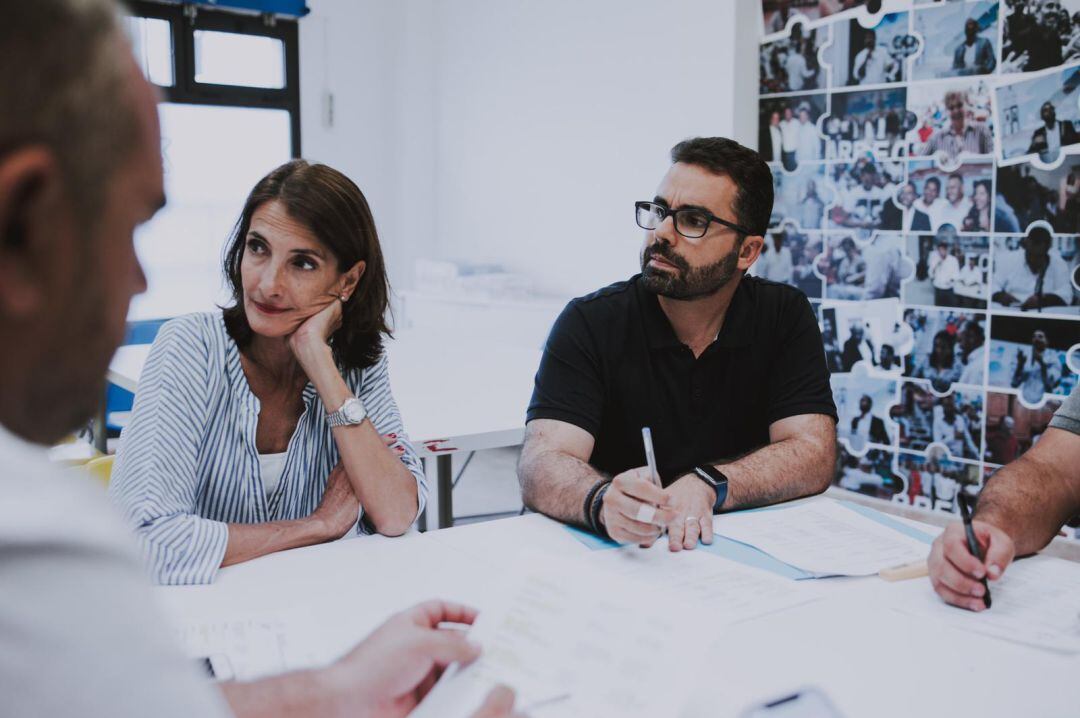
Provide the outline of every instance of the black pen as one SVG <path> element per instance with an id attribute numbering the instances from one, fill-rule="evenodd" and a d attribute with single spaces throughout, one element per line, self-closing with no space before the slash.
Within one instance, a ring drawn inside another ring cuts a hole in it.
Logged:
<path id="1" fill-rule="evenodd" d="M 972 520 L 970 508 L 968 503 L 969 499 L 962 487 L 957 494 L 957 500 L 959 504 L 961 516 L 964 524 L 968 548 L 970 553 L 980 561 L 983 561 L 983 556 L 972 526 Z M 991 606 L 991 596 L 985 574 L 981 581 L 985 591 L 983 598 L 985 607 L 989 609 Z"/>

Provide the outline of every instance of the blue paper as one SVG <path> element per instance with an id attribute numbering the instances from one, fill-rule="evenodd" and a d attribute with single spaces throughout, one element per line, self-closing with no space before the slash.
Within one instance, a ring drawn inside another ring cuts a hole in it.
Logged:
<path id="1" fill-rule="evenodd" d="M 766 570 L 786 578 L 798 580 L 813 578 L 811 574 L 779 561 L 770 555 L 756 548 L 722 536 L 714 535 L 713 545 L 699 544 L 697 549 L 732 560 L 751 567 Z M 604 550 L 618 548 L 618 543 L 572 526 L 563 526 L 567 531 L 590 550 Z"/>
<path id="2" fill-rule="evenodd" d="M 571 533 L 577 540 L 591 550 L 602 550 L 606 549 L 617 548 L 619 544 L 609 539 L 604 538 L 592 533 L 572 526 L 564 525 L 564 529 Z"/>
<path id="3" fill-rule="evenodd" d="M 711 545 L 699 544 L 698 549 L 742 564 L 754 568 L 765 570 L 780 576 L 795 580 L 803 580 L 817 578 L 814 574 L 782 562 L 771 555 L 757 548 L 716 534 Z M 879 511 L 856 503 L 845 501 L 836 501 L 841 505 L 874 521 L 926 544 L 932 543 L 934 537 Z M 602 550 L 618 548 L 619 544 L 613 541 L 572 526 L 563 526 L 577 540 L 591 550 Z M 769 511 L 785 508 L 781 505 L 750 509 L 746 511 Z"/>
<path id="4" fill-rule="evenodd" d="M 916 528 L 910 526 L 889 515 L 872 508 L 852 502 L 844 501 L 838 501 L 839 504 L 868 518 L 878 523 L 898 531 L 923 543 L 932 544 L 934 537 Z"/>

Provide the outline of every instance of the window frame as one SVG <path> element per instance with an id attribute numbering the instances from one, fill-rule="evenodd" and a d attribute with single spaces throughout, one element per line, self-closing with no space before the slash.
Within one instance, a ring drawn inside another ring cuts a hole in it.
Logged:
<path id="1" fill-rule="evenodd" d="M 284 110 L 289 113 L 291 157 L 301 158 L 301 135 L 298 21 L 270 15 L 244 14 L 187 5 L 169 4 L 147 0 L 129 0 L 127 13 L 133 17 L 165 20 L 169 22 L 172 42 L 173 87 L 156 86 L 167 103 Z M 212 31 L 273 38 L 281 41 L 284 49 L 285 85 L 279 89 L 200 83 L 195 80 L 195 31 Z"/>

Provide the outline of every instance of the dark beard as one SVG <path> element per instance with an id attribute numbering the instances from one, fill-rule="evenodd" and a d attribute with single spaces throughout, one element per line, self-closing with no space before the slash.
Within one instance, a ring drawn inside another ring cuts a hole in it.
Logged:
<path id="1" fill-rule="evenodd" d="M 652 293 L 672 299 L 683 300 L 691 300 L 711 296 L 727 285 L 737 274 L 738 246 L 715 263 L 703 267 L 691 268 L 684 258 L 675 253 L 667 244 L 657 243 L 643 249 L 641 261 L 643 287 Z M 654 269 L 647 264 L 653 256 L 659 256 L 678 269 L 675 273 Z"/>

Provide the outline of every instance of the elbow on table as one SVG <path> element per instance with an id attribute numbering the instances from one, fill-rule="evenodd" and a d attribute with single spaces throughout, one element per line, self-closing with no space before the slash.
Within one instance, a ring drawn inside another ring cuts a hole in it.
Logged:
<path id="1" fill-rule="evenodd" d="M 362 523 L 366 524 L 368 529 L 387 537 L 398 537 L 407 533 L 419 517 L 418 501 L 414 498 L 412 505 L 408 510 L 386 514 L 381 512 L 377 515 L 369 511 L 365 512 L 361 518 Z"/>
<path id="2" fill-rule="evenodd" d="M 543 512 L 542 493 L 538 479 L 538 475 L 540 460 L 536 455 L 528 455 L 523 452 L 517 466 L 517 474 L 523 506 L 532 511 Z"/>
<path id="3" fill-rule="evenodd" d="M 412 521 L 395 519 L 396 520 L 376 522 L 374 525 L 376 532 L 384 536 L 391 538 L 399 537 L 407 533 L 413 523 Z"/>
<path id="4" fill-rule="evenodd" d="M 835 474 L 837 454 L 837 442 L 835 433 L 831 433 L 827 436 L 823 436 L 814 441 L 812 466 L 807 473 L 810 495 L 817 495 L 823 493 L 831 486 Z"/>

